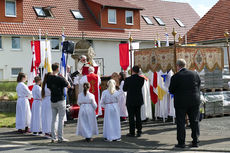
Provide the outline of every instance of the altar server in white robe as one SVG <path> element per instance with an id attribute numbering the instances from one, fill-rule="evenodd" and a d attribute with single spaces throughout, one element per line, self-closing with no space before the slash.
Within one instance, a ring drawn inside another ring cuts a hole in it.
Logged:
<path id="1" fill-rule="evenodd" d="M 128 113 L 126 105 L 126 97 L 127 93 L 123 91 L 124 81 L 124 73 L 122 72 L 120 72 L 119 75 L 120 86 L 119 87 L 119 95 L 120 93 L 119 99 L 120 97 L 118 104 L 119 106 L 120 116 L 122 119 L 120 120 L 125 120 L 126 118 L 127 116 L 128 118 Z"/>
<path id="2" fill-rule="evenodd" d="M 33 86 L 32 93 L 34 101 L 33 100 L 32 108 L 31 125 L 31 132 L 33 132 L 33 135 L 42 134 L 42 127 L 41 110 L 41 99 L 42 101 L 41 92 L 41 88 L 40 86 L 41 82 L 41 78 L 38 76 L 37 75 L 34 79 L 34 80 L 36 84 Z"/>
<path id="3" fill-rule="evenodd" d="M 120 92 L 116 91 L 116 84 L 115 80 L 111 79 L 107 82 L 108 88 L 102 92 L 101 104 L 105 109 L 104 119 L 103 128 L 103 136 L 105 141 L 120 141 L 121 139 L 121 130 L 120 119 L 120 115 L 118 103 L 119 99 L 119 93 Z"/>
<path id="4" fill-rule="evenodd" d="M 50 97 L 51 99 L 51 93 L 49 88 L 47 88 L 47 86 L 46 82 L 49 75 L 51 75 L 51 73 L 49 72 L 45 75 L 42 85 L 42 108 L 41 110 L 42 114 L 41 112 L 42 116 L 41 114 L 42 120 L 42 132 L 46 134 L 44 135 L 48 138 L 51 138 L 51 128 L 52 116 L 51 101 Z"/>
<path id="5" fill-rule="evenodd" d="M 150 85 L 149 80 L 140 70 L 140 76 L 144 78 L 145 79 L 144 84 L 142 88 L 142 92 L 144 104 L 141 107 L 141 119 L 142 121 L 148 119 L 152 119 L 152 107 L 150 93 Z"/>
<path id="6" fill-rule="evenodd" d="M 16 129 L 18 129 L 18 132 L 21 133 L 25 132 L 29 132 L 30 125 L 31 121 L 31 115 L 30 106 L 28 98 L 32 97 L 32 93 L 24 83 L 27 79 L 26 75 L 25 74 L 20 72 L 18 75 L 17 79 L 18 85 L 17 83 L 16 91 L 18 96 L 16 108 Z M 26 131 L 23 131 L 24 130 Z"/>
<path id="7" fill-rule="evenodd" d="M 78 96 L 78 104 L 80 107 L 79 113 L 77 126 L 76 135 L 79 135 L 85 138 L 87 142 L 93 141 L 92 136 L 94 135 L 98 135 L 98 127 L 96 118 L 96 114 L 95 110 L 97 107 L 96 101 L 95 100 L 95 96 L 91 93 L 89 92 L 90 86 L 90 84 L 88 83 L 84 83 L 83 86 L 83 92 L 81 92 Z"/>

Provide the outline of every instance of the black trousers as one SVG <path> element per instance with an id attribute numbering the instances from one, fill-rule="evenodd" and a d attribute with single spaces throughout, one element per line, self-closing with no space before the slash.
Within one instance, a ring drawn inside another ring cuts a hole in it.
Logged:
<path id="1" fill-rule="evenodd" d="M 192 106 L 185 108 L 175 108 L 176 114 L 177 133 L 177 138 L 178 144 L 185 144 L 185 138 L 186 134 L 185 127 L 185 116 L 187 112 L 189 118 L 190 124 L 190 125 L 192 132 L 191 136 L 193 140 L 193 143 L 197 143 L 199 135 L 200 135 L 199 122 L 200 113 L 199 112 L 199 105 L 194 105 L 196 106 Z"/>
<path id="2" fill-rule="evenodd" d="M 129 121 L 129 133 L 133 135 L 135 135 L 135 126 L 137 129 L 137 133 L 140 134 L 142 133 L 142 128 L 141 113 L 141 106 L 134 107 L 132 106 L 127 106 Z M 136 118 L 136 122 L 135 120 Z"/>

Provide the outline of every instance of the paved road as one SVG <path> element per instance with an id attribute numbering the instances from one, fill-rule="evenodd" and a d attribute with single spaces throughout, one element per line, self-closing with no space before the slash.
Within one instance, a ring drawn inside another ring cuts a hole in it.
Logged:
<path id="1" fill-rule="evenodd" d="M 0 152 L 7 153 L 25 152 L 42 153 L 48 153 L 52 152 L 63 153 L 71 153 L 78 152 L 87 153 L 91 152 L 96 153 L 104 153 L 108 152 L 113 153 L 128 152 L 126 153 L 137 152 L 167 152 L 197 152 L 230 152 L 230 116 L 226 117 L 206 119 L 201 122 L 201 136 L 200 138 L 201 142 L 199 148 L 192 148 L 188 147 L 191 142 L 191 130 L 187 129 L 186 141 L 187 147 L 184 149 L 178 149 L 174 148 L 174 144 L 176 144 L 176 126 L 170 122 L 164 123 L 160 121 L 151 121 L 144 123 L 143 128 L 143 133 L 142 137 L 138 138 L 130 138 L 125 136 L 128 131 L 128 123 L 122 123 L 122 142 L 104 142 L 102 136 L 102 119 L 99 120 L 99 135 L 94 138 L 94 142 L 86 143 L 80 136 L 75 136 L 76 126 L 76 121 L 67 124 L 64 130 L 66 135 L 63 135 L 71 141 L 63 144 L 55 143 L 54 144 L 50 143 L 50 140 L 40 136 L 33 136 L 29 134 L 25 135 L 17 134 L 15 129 L 11 129 L 3 128 L 0 129 Z"/>

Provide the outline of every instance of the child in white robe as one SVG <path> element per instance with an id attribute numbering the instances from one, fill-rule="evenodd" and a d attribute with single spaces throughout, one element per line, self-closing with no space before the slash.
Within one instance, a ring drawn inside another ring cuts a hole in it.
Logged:
<path id="1" fill-rule="evenodd" d="M 41 94 L 42 98 L 41 114 L 42 122 L 42 132 L 45 133 L 45 137 L 50 138 L 51 138 L 51 128 L 52 116 L 51 101 L 50 97 L 51 99 L 51 93 L 49 88 L 47 88 L 47 86 L 46 82 L 49 75 L 51 75 L 51 73 L 49 72 L 45 75 L 42 85 L 42 90 Z"/>
<path id="2" fill-rule="evenodd" d="M 25 132 L 29 132 L 30 125 L 31 119 L 31 115 L 30 106 L 28 98 L 32 97 L 32 93 L 31 92 L 28 88 L 24 83 L 27 79 L 26 75 L 24 73 L 20 72 L 18 75 L 17 79 L 18 85 L 17 83 L 16 91 L 18 96 L 16 108 L 16 129 L 18 129 L 18 132 L 21 133 Z"/>
<path id="3" fill-rule="evenodd" d="M 124 72 L 120 72 L 119 75 L 119 83 L 120 81 L 119 91 L 118 91 L 120 95 L 119 98 L 120 98 L 118 103 L 119 107 L 121 121 L 126 121 L 127 116 L 128 118 L 128 113 L 126 105 L 126 95 L 127 93 L 123 91 L 124 81 L 125 76 L 124 78 Z"/>
<path id="4" fill-rule="evenodd" d="M 107 86 L 108 84 L 108 89 L 103 91 L 102 93 L 101 104 L 105 109 L 104 119 L 103 128 L 103 132 L 104 140 L 107 141 L 120 141 L 121 139 L 121 130 L 120 119 L 120 115 L 118 103 L 119 99 L 119 93 L 120 92 L 116 91 L 116 82 L 112 79 L 108 81 Z"/>
<path id="5" fill-rule="evenodd" d="M 94 135 L 98 135 L 98 127 L 96 118 L 96 114 L 95 109 L 96 111 L 97 105 L 95 100 L 95 96 L 91 93 L 89 92 L 90 84 L 88 83 L 84 83 L 83 86 L 83 92 L 81 92 L 78 96 L 78 104 L 80 107 L 77 126 L 76 135 L 80 135 L 80 136 L 84 137 L 87 142 L 93 141 L 92 136 Z"/>
<path id="6" fill-rule="evenodd" d="M 37 75 L 34 79 L 36 84 L 33 87 L 32 91 L 34 102 L 33 100 L 32 109 L 31 126 L 31 132 L 33 132 L 33 135 L 42 134 L 42 129 L 41 112 L 41 88 L 40 86 L 41 82 L 41 78 L 38 76 Z"/>

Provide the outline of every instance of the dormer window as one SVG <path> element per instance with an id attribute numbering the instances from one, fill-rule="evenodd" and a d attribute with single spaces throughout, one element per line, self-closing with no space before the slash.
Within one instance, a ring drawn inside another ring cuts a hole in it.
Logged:
<path id="1" fill-rule="evenodd" d="M 154 17 L 154 18 L 160 26 L 165 26 L 165 24 L 161 19 L 160 17 Z"/>
<path id="2" fill-rule="evenodd" d="M 147 16 L 142 16 L 145 21 L 148 25 L 153 25 L 153 24 L 149 17 Z"/>
<path id="3" fill-rule="evenodd" d="M 180 19 L 174 18 L 174 19 L 180 27 L 185 27 L 185 26 Z"/>
<path id="4" fill-rule="evenodd" d="M 111 24 L 116 24 L 116 10 L 114 9 L 108 9 L 108 23 Z"/>
<path id="5" fill-rule="evenodd" d="M 79 10 L 70 10 L 73 15 L 75 19 L 79 20 L 83 20 L 84 18 L 80 12 Z"/>
<path id="6" fill-rule="evenodd" d="M 16 17 L 16 0 L 5 0 L 5 16 L 10 17 Z"/>
<path id="7" fill-rule="evenodd" d="M 133 19 L 133 11 L 126 11 L 125 14 L 126 20 L 126 24 L 129 25 L 133 25 L 134 24 Z"/>
<path id="8" fill-rule="evenodd" d="M 52 7 L 34 7 L 34 9 L 36 13 L 37 16 L 40 17 L 52 17 L 51 8 Z"/>

